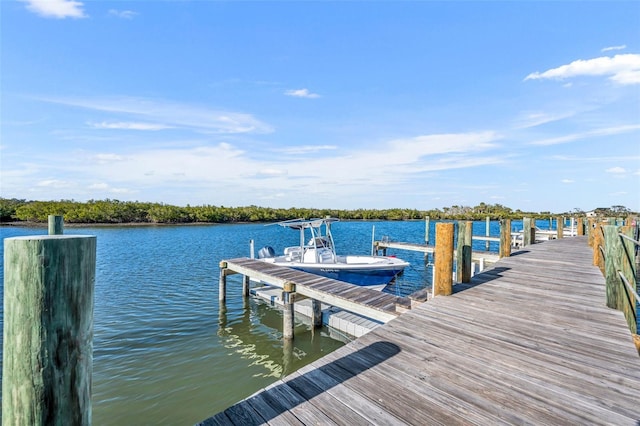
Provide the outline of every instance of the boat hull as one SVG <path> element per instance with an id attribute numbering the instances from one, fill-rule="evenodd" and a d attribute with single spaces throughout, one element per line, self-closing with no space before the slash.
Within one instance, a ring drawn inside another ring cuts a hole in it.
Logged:
<path id="1" fill-rule="evenodd" d="M 404 268 L 394 269 L 363 270 L 341 269 L 336 268 L 330 265 L 309 265 L 305 266 L 289 266 L 294 269 L 349 283 L 360 286 L 371 287 L 381 290 L 395 278 L 399 274 L 403 271 Z"/>

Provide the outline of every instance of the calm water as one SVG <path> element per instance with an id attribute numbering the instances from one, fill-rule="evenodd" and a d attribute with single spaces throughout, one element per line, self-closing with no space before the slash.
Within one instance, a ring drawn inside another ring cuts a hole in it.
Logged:
<path id="1" fill-rule="evenodd" d="M 244 225 L 117 227 L 66 227 L 65 234 L 97 235 L 97 254 L 94 323 L 93 421 L 100 425 L 145 424 L 192 424 L 206 418 L 344 344 L 325 328 L 313 333 L 305 322 L 297 322 L 293 347 L 284 349 L 281 339 L 281 312 L 266 303 L 254 299 L 242 300 L 240 275 L 229 276 L 226 310 L 218 307 L 218 265 L 220 260 L 249 255 L 249 240 L 255 240 L 255 250 L 269 244 L 279 253 L 286 246 L 298 244 L 298 233 L 280 226 Z M 373 229 L 377 240 L 387 236 L 394 241 L 423 242 L 425 235 L 424 221 L 408 222 L 339 222 L 332 227 L 338 253 L 370 254 Z M 388 292 L 405 296 L 431 282 L 431 268 L 425 267 L 423 254 L 404 251 L 391 253 L 410 262 L 411 266 Z M 46 234 L 46 228 L 1 227 L 1 238 L 26 235 Z M 473 235 L 485 235 L 485 222 L 475 222 Z M 499 235 L 498 222 L 491 222 L 491 236 Z M 4 243 L 0 249 L 0 262 L 4 261 Z M 474 249 L 484 250 L 484 242 L 478 242 Z M 431 241 L 436 235 L 431 221 Z M 548 222 L 540 222 L 539 227 L 548 228 Z M 491 249 L 497 252 L 498 244 L 492 243 Z M 4 283 L 4 264 L 0 278 Z M 518 229 L 518 222 L 513 222 L 514 229 Z"/>

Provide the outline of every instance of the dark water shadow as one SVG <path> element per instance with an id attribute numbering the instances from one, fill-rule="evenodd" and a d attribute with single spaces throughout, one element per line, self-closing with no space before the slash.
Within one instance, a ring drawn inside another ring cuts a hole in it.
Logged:
<path id="1" fill-rule="evenodd" d="M 400 352 L 400 347 L 390 342 L 382 341 L 373 343 L 365 347 L 301 375 L 292 377 L 255 395 L 232 406 L 210 418 L 198 424 L 198 426 L 225 425 L 233 424 L 250 425 L 264 424 L 280 415 L 375 366 L 394 356 Z"/>

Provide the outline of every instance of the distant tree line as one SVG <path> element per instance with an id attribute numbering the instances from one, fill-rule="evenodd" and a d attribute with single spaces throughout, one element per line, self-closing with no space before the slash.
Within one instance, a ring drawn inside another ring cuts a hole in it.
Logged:
<path id="1" fill-rule="evenodd" d="M 49 201 L 34 201 L 0 198 L 0 222 L 21 221 L 47 223 L 49 215 L 62 215 L 66 223 L 94 224 L 155 223 L 175 224 L 194 223 L 219 223 L 270 222 L 301 218 L 307 218 L 331 216 L 346 220 L 420 220 L 428 216 L 432 219 L 473 220 L 484 220 L 487 216 L 493 220 L 503 218 L 519 219 L 523 217 L 546 218 L 557 215 L 549 212 L 527 212 L 511 209 L 502 205 L 481 203 L 476 207 L 454 206 L 422 211 L 414 209 L 366 209 L 346 210 L 303 208 L 291 208 L 285 209 L 254 206 L 240 207 L 229 207 L 209 205 L 180 207 L 162 203 L 121 201 L 108 199 L 83 202 L 71 200 Z M 615 216 L 632 212 L 622 206 L 614 206 L 610 209 L 597 208 L 597 214 L 604 216 Z M 583 214 L 578 208 L 572 213 L 563 213 L 576 215 Z"/>

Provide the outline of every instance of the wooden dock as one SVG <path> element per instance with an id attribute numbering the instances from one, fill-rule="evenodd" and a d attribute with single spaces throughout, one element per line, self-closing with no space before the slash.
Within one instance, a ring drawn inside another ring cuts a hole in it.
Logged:
<path id="1" fill-rule="evenodd" d="M 455 285 L 452 296 L 439 296 L 414 308 L 365 335 L 203 422 L 202 425 L 253 424 L 447 424 L 609 424 L 637 426 L 640 422 L 640 360 L 622 312 L 605 307 L 605 281 L 598 268 L 592 265 L 592 253 L 585 236 L 555 240 L 530 246 L 508 258 L 501 259 L 494 268 L 472 278 L 470 283 Z"/>
<path id="2" fill-rule="evenodd" d="M 295 293 L 334 306 L 380 321 L 385 322 L 395 318 L 402 312 L 410 308 L 411 304 L 409 299 L 358 286 L 281 266 L 254 259 L 244 258 L 238 258 L 225 261 L 223 267 L 227 274 L 237 273 L 283 288 L 289 283 L 295 285 Z"/>

